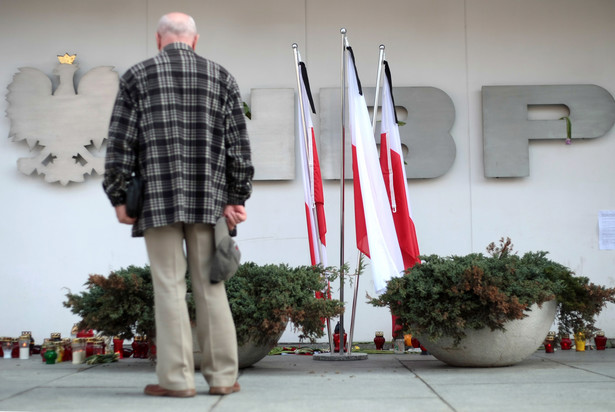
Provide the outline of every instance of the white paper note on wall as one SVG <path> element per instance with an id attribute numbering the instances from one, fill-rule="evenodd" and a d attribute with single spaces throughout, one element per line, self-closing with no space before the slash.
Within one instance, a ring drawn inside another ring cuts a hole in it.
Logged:
<path id="1" fill-rule="evenodd" d="M 615 210 L 600 210 L 599 213 L 599 244 L 600 250 L 615 250 Z"/>

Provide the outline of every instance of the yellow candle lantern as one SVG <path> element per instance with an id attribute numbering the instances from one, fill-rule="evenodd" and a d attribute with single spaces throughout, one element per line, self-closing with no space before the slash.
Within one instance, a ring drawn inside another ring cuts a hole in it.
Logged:
<path id="1" fill-rule="evenodd" d="M 575 347 L 576 351 L 585 351 L 585 334 L 582 332 L 578 332 L 574 334 L 575 343 Z"/>

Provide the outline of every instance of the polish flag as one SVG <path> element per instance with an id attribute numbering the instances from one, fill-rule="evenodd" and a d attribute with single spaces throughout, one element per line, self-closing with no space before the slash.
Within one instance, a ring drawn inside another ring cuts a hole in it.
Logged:
<path id="1" fill-rule="evenodd" d="M 356 240 L 358 249 L 370 259 L 375 292 L 379 294 L 385 291 L 388 281 L 393 277 L 401 276 L 403 268 L 403 260 L 397 239 L 394 223 L 379 163 L 379 158 L 367 107 L 354 62 L 354 57 L 351 47 L 347 47 L 348 109 L 348 126 L 352 141 L 353 175 L 355 210 Z"/>
<path id="2" fill-rule="evenodd" d="M 311 261 L 312 265 L 322 264 L 327 267 L 326 244 L 326 224 L 324 206 L 324 194 L 311 113 L 315 111 L 305 64 L 299 61 L 299 79 L 302 96 L 303 107 L 298 103 L 299 119 L 305 123 L 305 129 L 300 123 L 299 132 L 299 142 L 302 165 L 305 208 Z M 305 135 L 306 130 L 308 135 Z"/>
<path id="3" fill-rule="evenodd" d="M 397 119 L 392 91 L 391 75 L 388 62 L 384 61 L 385 69 L 385 81 L 383 85 L 382 98 L 380 157 L 380 163 L 394 221 L 399 245 L 403 259 L 403 270 L 408 268 L 419 262 L 419 250 L 414 223 L 411 217 L 410 202 L 407 189 L 407 183 Z"/>

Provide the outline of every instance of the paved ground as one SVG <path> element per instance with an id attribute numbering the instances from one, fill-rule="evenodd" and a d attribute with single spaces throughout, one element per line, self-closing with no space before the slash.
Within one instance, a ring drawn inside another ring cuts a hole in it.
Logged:
<path id="1" fill-rule="evenodd" d="M 270 356 L 240 372 L 241 392 L 224 397 L 207 395 L 208 388 L 203 379 L 197 378 L 197 397 L 185 399 L 156 398 L 142 395 L 145 384 L 155 382 L 154 365 L 149 360 L 127 359 L 107 365 L 74 365 L 70 362 L 47 366 L 37 357 L 28 360 L 0 359 L 0 411 L 212 411 L 217 412 L 234 411 L 294 412 L 336 410 L 347 412 L 378 411 L 558 411 L 615 411 L 615 349 L 588 352 L 560 351 L 553 354 L 538 352 L 516 366 L 501 368 L 458 368 L 450 367 L 432 357 L 418 354 L 403 354 L 369 355 L 368 360 L 346 361 L 318 361 L 309 356 L 290 355 Z"/>

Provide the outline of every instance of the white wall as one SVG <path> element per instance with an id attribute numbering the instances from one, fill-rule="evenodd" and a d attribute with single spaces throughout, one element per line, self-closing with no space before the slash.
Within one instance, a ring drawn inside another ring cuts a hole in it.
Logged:
<path id="1" fill-rule="evenodd" d="M 600 283 L 614 287 L 615 251 L 598 251 L 597 213 L 602 209 L 615 209 L 614 130 L 600 138 L 564 145 L 563 140 L 530 143 L 530 177 L 517 179 L 485 179 L 482 164 L 482 121 L 480 92 L 482 85 L 596 84 L 615 94 L 615 52 L 615 3 L 609 0 L 398 0 L 372 1 L 280 0 L 248 1 L 76 0 L 0 0 L 0 56 L 0 89 L 5 90 L 19 66 L 32 66 L 50 74 L 58 54 L 76 53 L 81 75 L 94 66 L 113 65 L 122 74 L 131 64 L 155 54 L 154 29 L 160 15 L 176 9 L 193 14 L 202 35 L 196 51 L 223 64 L 236 76 L 246 101 L 252 88 L 295 88 L 291 43 L 297 42 L 310 71 L 310 80 L 316 99 L 319 88 L 340 86 L 340 28 L 346 27 L 364 86 L 375 86 L 378 46 L 384 43 L 396 86 L 434 86 L 446 92 L 455 104 L 456 120 L 451 133 L 457 146 L 457 156 L 451 170 L 441 178 L 409 181 L 421 253 L 460 254 L 482 250 L 490 242 L 509 235 L 519 251 L 548 250 L 553 258 Z M 27 146 L 8 140 L 9 120 L 2 116 L 0 128 L 0 186 L 2 193 L 0 231 L 0 335 L 16 336 L 23 330 L 31 330 L 37 342 L 57 331 L 67 336 L 76 318 L 62 304 L 67 289 L 79 292 L 90 273 L 104 274 L 131 264 L 144 265 L 147 260 L 142 239 L 130 239 L 129 228 L 116 223 L 114 213 L 101 189 L 100 175 L 67 186 L 45 183 L 41 176 L 26 176 L 17 171 L 16 159 L 28 156 Z M 245 260 L 296 265 L 309 263 L 299 170 L 295 181 L 255 182 L 253 197 L 248 201 L 249 219 L 240 229 L 239 240 Z M 384 330 L 390 339 L 390 317 L 387 310 L 365 305 L 365 293 L 374 294 L 368 273 L 360 282 L 355 340 L 372 340 L 375 330 Z M 333 180 L 325 182 L 329 264 L 339 265 L 339 184 Z M 351 183 L 347 184 L 345 260 L 355 266 Z M 611 304 L 598 321 L 610 337 L 615 335 L 615 311 Z M 292 342 L 297 337 L 289 330 L 281 339 Z M 6 111 L 6 101 L 0 100 L 0 112 Z M 351 289 L 344 292 L 350 307 Z"/>

